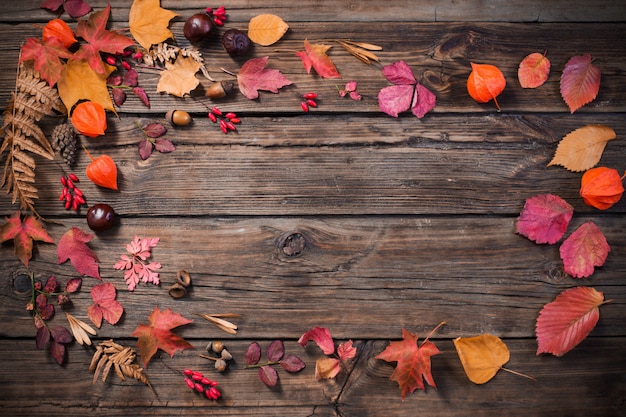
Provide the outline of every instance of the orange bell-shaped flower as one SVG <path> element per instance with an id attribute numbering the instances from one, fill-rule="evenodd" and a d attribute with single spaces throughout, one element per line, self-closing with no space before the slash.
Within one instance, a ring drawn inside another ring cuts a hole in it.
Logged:
<path id="1" fill-rule="evenodd" d="M 107 127 L 106 114 L 102 105 L 96 102 L 86 101 L 78 104 L 74 109 L 72 113 L 71 120 L 73 126 L 78 132 L 86 136 L 94 138 L 104 134 Z"/>
<path id="2" fill-rule="evenodd" d="M 78 42 L 74 35 L 74 34 L 70 27 L 62 20 L 57 18 L 49 21 L 44 27 L 42 33 L 42 38 L 45 44 L 50 38 L 55 37 L 59 39 L 64 47 L 68 48 Z"/>
<path id="3" fill-rule="evenodd" d="M 625 190 L 623 186 L 622 181 L 625 175 L 621 177 L 616 169 L 604 167 L 596 167 L 588 170 L 583 174 L 581 184 L 580 194 L 586 204 L 604 211 L 609 208 L 620 200 Z"/>

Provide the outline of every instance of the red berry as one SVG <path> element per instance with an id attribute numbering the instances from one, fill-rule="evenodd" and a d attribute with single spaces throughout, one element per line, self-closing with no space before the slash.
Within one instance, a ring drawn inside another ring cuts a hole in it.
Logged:
<path id="1" fill-rule="evenodd" d="M 72 201 L 72 205 L 71 203 L 72 208 L 74 211 L 78 211 L 79 205 L 78 201 L 75 199 L 73 200 Z"/>
<path id="2" fill-rule="evenodd" d="M 193 370 L 189 369 L 186 369 L 183 371 L 184 375 L 189 376 L 193 375 Z"/>
<path id="3" fill-rule="evenodd" d="M 67 180 L 67 185 L 70 189 L 74 189 L 75 187 L 75 186 L 72 180 L 70 179 Z"/>
<path id="4" fill-rule="evenodd" d="M 107 64 L 111 65 L 115 65 L 116 63 L 116 61 L 114 57 L 112 56 L 107 56 L 106 60 Z"/>
<path id="5" fill-rule="evenodd" d="M 222 116 L 223 113 L 222 112 L 218 107 L 214 107 L 211 109 L 211 113 L 218 116 Z"/>
<path id="6" fill-rule="evenodd" d="M 85 204 L 85 200 L 83 196 L 75 195 L 74 196 L 74 201 L 78 202 L 79 205 Z"/>
<path id="7" fill-rule="evenodd" d="M 307 102 L 308 105 L 315 108 L 316 106 L 317 108 L 317 103 L 312 99 L 308 99 Z"/>
<path id="8" fill-rule="evenodd" d="M 212 113 L 208 113 L 208 116 L 210 120 L 214 123 L 218 122 L 217 121 L 217 119 L 214 113 L 210 112 Z"/>
<path id="9" fill-rule="evenodd" d="M 67 186 L 67 178 L 65 176 L 61 176 L 60 180 L 61 184 L 65 187 Z"/>
<path id="10" fill-rule="evenodd" d="M 209 14 L 213 14 L 213 9 L 211 7 L 207 7 L 205 10 L 206 13 Z"/>
<path id="11" fill-rule="evenodd" d="M 190 389 L 194 389 L 195 384 L 194 383 L 191 379 L 187 378 L 185 378 L 185 382 L 186 384 Z"/>
<path id="12" fill-rule="evenodd" d="M 225 114 L 225 117 L 232 120 L 234 118 L 236 118 L 236 114 L 232 112 L 229 112 Z"/>
<path id="13" fill-rule="evenodd" d="M 229 120 L 231 121 L 229 122 L 236 124 L 240 123 L 242 121 L 238 118 L 233 118 Z"/>
<path id="14" fill-rule="evenodd" d="M 195 383 L 194 385 L 194 389 L 198 392 L 202 392 L 204 391 L 204 387 L 200 384 L 199 383 Z"/>
<path id="15" fill-rule="evenodd" d="M 70 179 L 75 182 L 79 182 L 79 178 L 73 173 L 71 173 L 68 175 L 69 179 Z"/>
<path id="16" fill-rule="evenodd" d="M 309 107 L 307 103 L 305 102 L 301 102 L 301 106 L 303 111 L 306 112 L 310 111 L 309 110 Z"/>
<path id="17" fill-rule="evenodd" d="M 123 60 L 122 65 L 126 70 L 130 70 L 131 68 L 130 64 L 128 62 L 124 61 Z"/>
<path id="18" fill-rule="evenodd" d="M 203 378 L 200 382 L 201 384 L 206 385 L 210 385 L 211 381 L 211 380 L 205 377 L 206 378 Z"/>
<path id="19" fill-rule="evenodd" d="M 202 372 L 194 371 L 192 375 L 192 379 L 195 381 L 199 381 L 203 379 L 204 377 L 205 376 L 201 373 Z"/>
<path id="20" fill-rule="evenodd" d="M 73 191 L 74 195 L 79 196 L 83 196 L 83 194 L 82 190 L 77 187 L 75 187 Z"/>
<path id="21" fill-rule="evenodd" d="M 220 18 L 216 17 L 214 17 L 213 22 L 218 26 L 223 26 L 223 22 Z"/>
<path id="22" fill-rule="evenodd" d="M 71 206 L 71 199 L 66 199 L 65 205 L 64 206 L 66 210 L 70 208 Z"/>
<path id="23" fill-rule="evenodd" d="M 309 99 L 313 99 L 317 98 L 317 94 L 313 92 L 310 92 L 303 95 L 303 98 L 308 100 Z"/>
<path id="24" fill-rule="evenodd" d="M 237 129 L 236 128 L 235 126 L 232 122 L 228 121 L 230 122 L 226 122 L 226 126 L 228 129 L 233 131 Z"/>

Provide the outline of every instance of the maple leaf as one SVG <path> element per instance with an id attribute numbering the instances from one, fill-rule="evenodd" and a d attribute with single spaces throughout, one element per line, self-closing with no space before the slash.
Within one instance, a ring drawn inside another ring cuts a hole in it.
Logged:
<path id="1" fill-rule="evenodd" d="M 601 267 L 604 263 L 610 251 L 610 247 L 604 235 L 592 221 L 589 221 L 584 223 L 569 236 L 562 244 L 560 248 L 560 256 L 564 263 L 564 269 L 566 273 L 576 278 L 583 278 L 592 275 L 594 271 L 594 266 Z"/>
<path id="2" fill-rule="evenodd" d="M 116 290 L 114 285 L 110 283 L 103 283 L 93 287 L 91 291 L 91 296 L 94 303 L 89 307 L 87 312 L 90 320 L 100 329 L 103 319 L 112 325 L 115 325 L 120 319 L 124 310 L 121 304 L 116 299 Z"/>
<path id="3" fill-rule="evenodd" d="M 593 167 L 599 162 L 608 141 L 616 138 L 616 134 L 614 130 L 606 126 L 600 125 L 586 125 L 571 132 L 562 138 L 556 150 L 554 158 L 549 162 L 547 166 L 560 165 L 571 171 L 576 172 L 583 171 Z"/>
<path id="4" fill-rule="evenodd" d="M 43 79 L 47 81 L 51 88 L 60 80 L 65 63 L 61 59 L 73 59 L 74 55 L 63 45 L 63 41 L 56 37 L 52 37 L 41 43 L 37 38 L 28 38 L 22 48 L 18 63 L 34 60 L 34 67 L 40 74 Z"/>
<path id="5" fill-rule="evenodd" d="M 518 79 L 522 88 L 536 88 L 544 84 L 548 78 L 551 64 L 545 54 L 537 53 L 531 53 L 521 61 L 518 70 Z"/>
<path id="6" fill-rule="evenodd" d="M 67 110 L 69 116 L 73 106 L 80 100 L 85 100 L 99 103 L 105 110 L 109 110 L 116 114 L 116 112 L 108 90 L 106 82 L 109 74 L 116 68 L 112 66 L 106 65 L 107 70 L 103 74 L 99 74 L 93 71 L 86 60 L 72 60 L 65 65 L 57 85 L 58 93 Z"/>
<path id="7" fill-rule="evenodd" d="M 202 64 L 191 57 L 184 57 L 179 55 L 173 63 L 166 61 L 165 64 L 166 70 L 162 71 L 160 77 L 157 87 L 157 92 L 165 92 L 178 97 L 182 97 L 194 89 L 199 85 L 199 81 L 195 75 L 202 66 Z"/>
<path id="8" fill-rule="evenodd" d="M 125 255 L 121 255 L 120 260 L 117 261 L 113 268 L 120 270 L 125 270 L 124 277 L 130 291 L 133 291 L 140 280 L 146 283 L 151 282 L 156 285 L 160 284 L 159 275 L 155 270 L 161 268 L 161 264 L 157 262 L 146 263 L 146 261 L 151 255 L 151 249 L 157 245 L 159 238 L 140 238 L 136 235 L 130 244 L 126 245 L 126 250 L 132 256 Z"/>
<path id="9" fill-rule="evenodd" d="M 129 14 L 129 25 L 131 33 L 135 39 L 141 46 L 147 50 L 154 44 L 158 44 L 170 38 L 174 38 L 172 32 L 168 29 L 169 21 L 179 15 L 172 11 L 161 8 L 159 0 L 134 0 L 131 6 Z"/>
<path id="10" fill-rule="evenodd" d="M 64 9 L 71 17 L 76 18 L 84 16 L 92 10 L 92 7 L 86 2 L 82 0 L 44 0 L 40 7 L 51 11 L 56 12 L 63 7 Z"/>
<path id="11" fill-rule="evenodd" d="M 258 98 L 259 94 L 258 91 L 261 90 L 277 93 L 280 88 L 292 84 L 279 70 L 273 69 L 265 69 L 269 56 L 259 58 L 254 58 L 247 61 L 243 64 L 237 76 L 238 84 L 240 90 L 243 95 L 252 100 Z"/>
<path id="12" fill-rule="evenodd" d="M 81 45 L 80 49 L 76 53 L 76 60 L 84 59 L 88 61 L 89 65 L 96 73 L 109 75 L 110 71 L 102 60 L 100 52 L 113 54 L 122 53 L 125 49 L 135 43 L 129 38 L 116 32 L 107 30 L 106 27 L 110 13 L 110 3 L 106 8 L 90 15 L 89 19 L 78 21 L 75 35 L 82 38 L 89 43 Z"/>
<path id="13" fill-rule="evenodd" d="M 564 235 L 573 215 L 574 210 L 572 206 L 560 197 L 552 194 L 540 194 L 526 200 L 524 207 L 517 220 L 516 227 L 516 232 L 539 244 L 547 243 L 552 244 L 560 240 Z"/>
<path id="14" fill-rule="evenodd" d="M 556 297 L 554 301 L 545 305 L 540 312 L 536 324 L 536 333 L 538 344 L 537 355 L 544 353 L 550 353 L 556 356 L 562 356 L 583 341 L 599 321 L 599 306 L 604 303 L 604 295 L 593 288 L 587 287 L 575 287 L 564 291 Z"/>
<path id="15" fill-rule="evenodd" d="M 386 349 L 375 357 L 388 362 L 397 362 L 396 367 L 390 378 L 398 383 L 402 392 L 402 398 L 403 402 L 407 393 L 411 393 L 418 389 L 425 390 L 424 380 L 431 386 L 437 388 L 431 373 L 431 365 L 430 358 L 435 355 L 441 353 L 435 345 L 426 338 L 419 346 L 417 344 L 418 336 L 402 328 L 402 341 L 390 342 Z"/>
<path id="16" fill-rule="evenodd" d="M 560 89 L 561 95 L 568 106 L 572 114 L 581 107 L 595 99 L 599 91 L 601 76 L 600 70 L 592 64 L 591 56 L 588 54 L 572 57 L 566 64 L 560 80 Z"/>
<path id="17" fill-rule="evenodd" d="M 305 51 L 298 52 L 297 54 L 301 59 L 308 74 L 310 74 L 311 68 L 314 68 L 317 73 L 323 78 L 341 78 L 341 77 L 331 59 L 326 53 L 331 47 L 330 45 L 318 44 L 310 44 L 308 39 L 304 39 L 304 45 Z"/>
<path id="18" fill-rule="evenodd" d="M 27 268 L 32 255 L 33 245 L 33 240 L 41 241 L 54 244 L 54 240 L 50 237 L 41 223 L 34 216 L 30 215 L 25 216 L 22 222 L 20 210 L 8 217 L 5 217 L 6 223 L 0 227 L 0 242 L 4 242 L 10 239 L 14 240 L 14 250 L 16 255 Z"/>
<path id="19" fill-rule="evenodd" d="M 192 320 L 187 319 L 177 313 L 172 312 L 169 308 L 161 312 L 157 305 L 149 316 L 149 325 L 140 324 L 130 336 L 138 337 L 137 345 L 139 349 L 144 366 L 147 366 L 150 360 L 159 348 L 165 351 L 173 357 L 175 352 L 179 350 L 190 349 L 194 348 L 191 344 L 171 331 L 174 328 L 191 323 Z"/>
<path id="20" fill-rule="evenodd" d="M 384 67 L 382 70 L 384 77 L 395 85 L 381 89 L 378 95 L 379 109 L 385 113 L 393 117 L 398 117 L 399 113 L 406 111 L 410 108 L 416 117 L 421 118 L 436 106 L 436 97 L 431 91 L 417 82 L 410 67 L 403 61 L 399 61 Z"/>
<path id="21" fill-rule="evenodd" d="M 58 243 L 57 250 L 58 264 L 62 264 L 69 259 L 72 265 L 79 274 L 93 277 L 101 280 L 99 272 L 98 259 L 94 252 L 86 245 L 94 236 L 85 232 L 74 226 L 61 237 Z"/>

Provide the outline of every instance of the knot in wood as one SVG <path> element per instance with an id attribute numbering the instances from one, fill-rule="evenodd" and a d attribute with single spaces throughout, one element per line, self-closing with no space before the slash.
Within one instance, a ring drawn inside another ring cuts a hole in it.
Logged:
<path id="1" fill-rule="evenodd" d="M 293 233 L 285 238 L 282 245 L 282 249 L 284 254 L 291 257 L 300 255 L 306 247 L 306 241 L 303 235 L 299 233 Z"/>
<path id="2" fill-rule="evenodd" d="M 30 277 L 27 273 L 23 272 L 18 272 L 15 276 L 13 280 L 13 289 L 15 293 L 19 294 L 23 294 L 30 293 L 31 289 L 31 281 Z"/>

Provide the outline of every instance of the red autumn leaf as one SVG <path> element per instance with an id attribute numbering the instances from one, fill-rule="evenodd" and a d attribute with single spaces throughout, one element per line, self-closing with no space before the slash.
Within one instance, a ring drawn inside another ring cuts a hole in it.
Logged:
<path id="1" fill-rule="evenodd" d="M 605 167 L 599 167 L 588 170 L 584 173 L 581 180 L 581 185 L 580 194 L 586 204 L 604 211 L 609 208 L 620 200 L 625 190 L 622 183 L 624 177 L 620 177 L 618 171 L 614 169 Z"/>
<path id="2" fill-rule="evenodd" d="M 337 349 L 337 356 L 338 356 L 340 360 L 345 360 L 350 359 L 355 357 L 356 353 L 356 349 L 353 345 L 352 339 L 348 341 L 340 344 Z"/>
<path id="3" fill-rule="evenodd" d="M 333 354 L 335 350 L 334 343 L 329 330 L 326 328 L 316 327 L 306 332 L 299 338 L 298 342 L 303 348 L 310 340 L 314 341 L 323 352 L 324 354 L 328 355 Z"/>
<path id="4" fill-rule="evenodd" d="M 305 363 L 301 359 L 294 355 L 287 355 L 282 358 L 280 362 L 280 366 L 286 371 L 292 373 L 296 373 L 300 371 L 306 367 Z"/>
<path id="5" fill-rule="evenodd" d="M 91 296 L 94 303 L 89 307 L 87 312 L 90 320 L 100 329 L 103 319 L 112 325 L 115 325 L 120 319 L 124 310 L 121 304 L 116 299 L 116 290 L 114 285 L 110 283 L 103 283 L 93 287 L 91 291 Z"/>
<path id="6" fill-rule="evenodd" d="M 75 44 L 77 40 L 74 36 L 74 34 L 70 27 L 62 20 L 57 18 L 49 21 L 44 27 L 42 31 L 42 39 L 45 44 L 50 38 L 55 37 L 59 39 L 64 47 L 68 48 Z"/>
<path id="7" fill-rule="evenodd" d="M 36 345 L 37 349 L 43 349 L 45 346 L 50 340 L 50 331 L 48 327 L 46 326 L 42 326 L 37 329 L 36 338 Z"/>
<path id="8" fill-rule="evenodd" d="M 57 248 L 58 264 L 62 264 L 69 259 L 72 265 L 79 274 L 93 277 L 101 280 L 99 272 L 98 259 L 94 252 L 86 245 L 94 236 L 84 232 L 76 227 L 72 227 L 59 240 Z"/>
<path id="9" fill-rule="evenodd" d="M 76 53 L 76 59 L 84 59 L 88 61 L 90 66 L 96 73 L 101 74 L 106 73 L 106 69 L 100 54 L 102 52 L 112 54 L 122 53 L 125 48 L 132 46 L 135 43 L 129 38 L 116 32 L 107 30 L 106 27 L 110 13 L 110 3 L 106 8 L 90 15 L 88 20 L 80 20 L 77 25 L 76 31 L 76 35 L 89 43 L 81 45 L 80 49 Z"/>
<path id="10" fill-rule="evenodd" d="M 65 289 L 65 292 L 69 293 L 73 293 L 77 292 L 80 288 L 82 284 L 82 278 L 78 277 L 79 278 L 73 278 L 67 281 Z"/>
<path id="11" fill-rule="evenodd" d="M 537 355 L 544 353 L 550 353 L 556 356 L 562 356 L 583 341 L 598 322 L 599 316 L 599 306 L 604 303 L 604 295 L 593 288 L 587 287 L 576 287 L 564 291 L 556 297 L 554 301 L 545 305 L 539 314 L 536 324 L 536 333 L 538 344 Z"/>
<path id="12" fill-rule="evenodd" d="M 531 53 L 521 61 L 518 70 L 518 78 L 522 88 L 536 88 L 544 84 L 547 80 L 549 75 L 551 64 L 545 54 L 537 53 Z"/>
<path id="13" fill-rule="evenodd" d="M 314 68 L 317 73 L 323 78 L 342 78 L 331 59 L 326 53 L 331 46 L 322 44 L 313 44 L 312 46 L 306 38 L 304 44 L 305 51 L 298 52 L 297 54 L 301 59 L 308 74 L 310 74 L 311 68 Z"/>
<path id="14" fill-rule="evenodd" d="M 417 344 L 418 334 L 413 334 L 402 328 L 402 341 L 391 342 L 384 351 L 377 355 L 376 358 L 389 362 L 397 362 L 396 367 L 390 378 L 398 383 L 402 392 L 402 399 L 403 401 L 407 393 L 411 393 L 418 389 L 425 390 L 424 379 L 431 387 L 436 387 L 434 380 L 431 373 L 431 365 L 430 358 L 440 353 L 437 347 L 427 339 L 418 346 Z"/>
<path id="15" fill-rule="evenodd" d="M 274 387 L 278 381 L 278 374 L 276 370 L 270 366 L 266 365 L 261 367 L 260 366 L 258 373 L 259 377 L 263 383 L 270 387 Z"/>
<path id="16" fill-rule="evenodd" d="M 63 59 L 69 59 L 74 57 L 63 44 L 62 40 L 56 37 L 52 37 L 43 43 L 35 38 L 28 38 L 22 48 L 20 53 L 19 62 L 34 61 L 34 67 L 40 74 L 43 79 L 52 87 L 60 80 L 64 65 Z"/>
<path id="17" fill-rule="evenodd" d="M 261 357 L 261 350 L 262 352 L 260 345 L 256 342 L 254 342 L 249 345 L 245 354 L 245 361 L 247 365 L 254 365 L 258 363 Z"/>
<path id="18" fill-rule="evenodd" d="M 516 232 L 535 242 L 541 244 L 545 243 L 554 244 L 562 238 L 572 218 L 574 209 L 570 204 L 558 196 L 551 194 L 541 194 L 527 199 L 525 203 L 524 207 L 517 220 L 516 227 Z"/>
<path id="19" fill-rule="evenodd" d="M 168 307 L 165 311 L 160 311 L 157 305 L 149 316 L 149 325 L 141 324 L 134 331 L 131 336 L 138 337 L 137 345 L 139 349 L 144 366 L 147 366 L 150 360 L 159 348 L 165 351 L 173 357 L 175 352 L 179 350 L 190 349 L 194 348 L 191 344 L 171 331 L 174 328 L 191 323 L 192 320 L 187 319 L 177 313 L 172 312 Z"/>
<path id="20" fill-rule="evenodd" d="M 4 242 L 13 238 L 15 255 L 21 260 L 23 264 L 27 267 L 32 256 L 33 244 L 33 240 L 41 241 L 54 244 L 54 240 L 50 237 L 41 223 L 34 216 L 30 215 L 25 216 L 23 222 L 19 210 L 9 217 L 5 217 L 6 223 L 0 227 L 0 242 Z"/>
<path id="21" fill-rule="evenodd" d="M 169 153 L 175 151 L 175 146 L 170 140 L 163 138 L 157 138 L 154 145 L 156 150 L 160 152 L 161 153 Z"/>
<path id="22" fill-rule="evenodd" d="M 261 90 L 277 93 L 280 88 L 292 84 L 279 70 L 273 69 L 265 69 L 269 56 L 251 59 L 243 64 L 237 76 L 238 84 L 241 93 L 249 99 L 256 99 L 259 95 L 258 91 Z"/>
<path id="23" fill-rule="evenodd" d="M 572 57 L 566 64 L 560 80 L 560 91 L 563 98 L 572 113 L 595 99 L 598 93 L 601 79 L 601 73 L 599 69 L 592 64 L 591 56 L 588 54 Z"/>
<path id="24" fill-rule="evenodd" d="M 282 340 L 276 340 L 271 342 L 267 349 L 266 355 L 269 362 L 277 362 L 281 360 L 284 354 L 284 345 Z"/>
<path id="25" fill-rule="evenodd" d="M 470 96 L 476 101 L 480 103 L 485 103 L 493 99 L 498 110 L 501 110 L 496 98 L 506 87 L 506 81 L 501 71 L 496 66 L 487 64 L 476 64 L 471 62 L 472 70 L 467 81 L 467 89 Z"/>
<path id="26" fill-rule="evenodd" d="M 403 61 L 397 62 L 383 67 L 382 71 L 384 76 L 395 85 L 381 89 L 378 95 L 379 109 L 385 113 L 393 117 L 398 117 L 399 114 L 411 108 L 413 114 L 417 117 L 421 118 L 436 106 L 436 98 L 434 94 L 424 86 L 417 82 L 413 73 L 409 66 Z"/>
<path id="27" fill-rule="evenodd" d="M 560 256 L 564 263 L 564 269 L 566 273 L 576 278 L 583 278 L 592 275 L 594 271 L 594 267 L 601 267 L 605 262 L 610 251 L 610 247 L 604 235 L 593 222 L 589 221 L 583 224 L 566 239 L 562 244 L 560 248 Z"/>
<path id="28" fill-rule="evenodd" d="M 71 122 L 74 127 L 79 133 L 92 138 L 102 135 L 104 135 L 107 125 L 106 114 L 104 108 L 100 103 L 89 101 L 85 101 L 78 104 L 72 112 Z"/>

